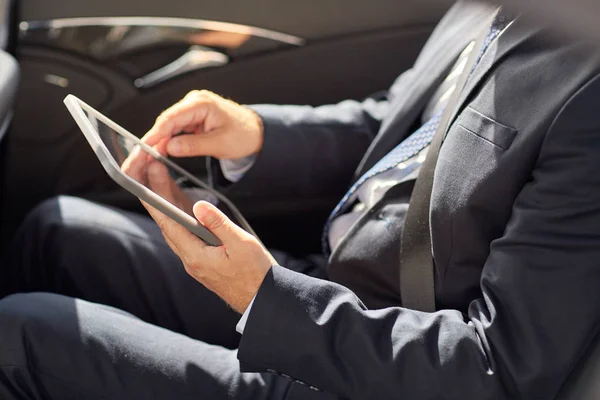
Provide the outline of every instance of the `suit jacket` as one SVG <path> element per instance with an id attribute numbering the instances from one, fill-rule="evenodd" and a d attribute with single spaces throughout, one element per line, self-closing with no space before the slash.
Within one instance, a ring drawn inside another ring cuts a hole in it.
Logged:
<path id="1" fill-rule="evenodd" d="M 431 204 L 431 226 L 438 312 L 430 314 L 401 308 L 398 277 L 400 235 L 413 183 L 398 184 L 350 229 L 329 260 L 329 282 L 305 276 L 274 266 L 260 288 L 246 324 L 238 354 L 243 370 L 278 373 L 340 397 L 356 399 L 552 399 L 598 331 L 600 310 L 600 148 L 600 55 L 580 42 L 557 39 L 522 15 L 491 45 L 462 94 L 437 161 Z M 457 4 L 441 22 L 412 69 L 401 75 L 387 93 L 361 102 L 348 101 L 325 107 L 256 106 L 265 123 L 265 145 L 255 164 L 233 190 L 255 190 L 273 194 L 308 197 L 344 193 L 349 184 L 414 130 L 424 106 L 466 44 L 476 37 L 489 10 L 477 5 Z"/>

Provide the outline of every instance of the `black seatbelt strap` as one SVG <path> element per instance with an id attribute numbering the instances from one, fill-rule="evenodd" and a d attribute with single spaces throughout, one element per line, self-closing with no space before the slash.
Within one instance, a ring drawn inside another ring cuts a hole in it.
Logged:
<path id="1" fill-rule="evenodd" d="M 430 228 L 430 205 L 435 169 L 443 140 L 450 124 L 450 120 L 459 101 L 463 90 L 474 67 L 478 60 L 479 54 L 488 35 L 493 20 L 493 16 L 476 40 L 471 51 L 463 71 L 456 83 L 456 87 L 440 119 L 440 123 L 429 147 L 426 159 L 422 165 L 411 196 L 402 234 L 400 250 L 400 268 L 399 273 L 401 298 L 403 307 L 427 312 L 435 312 L 434 267 Z"/>

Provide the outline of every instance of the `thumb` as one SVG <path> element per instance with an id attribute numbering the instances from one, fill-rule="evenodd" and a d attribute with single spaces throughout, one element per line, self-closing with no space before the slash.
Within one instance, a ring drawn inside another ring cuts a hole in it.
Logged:
<path id="1" fill-rule="evenodd" d="M 235 224 L 223 213 L 213 205 L 205 201 L 199 201 L 194 205 L 193 210 L 194 214 L 200 223 L 208 229 L 221 240 L 224 245 L 246 238 L 249 234 Z"/>

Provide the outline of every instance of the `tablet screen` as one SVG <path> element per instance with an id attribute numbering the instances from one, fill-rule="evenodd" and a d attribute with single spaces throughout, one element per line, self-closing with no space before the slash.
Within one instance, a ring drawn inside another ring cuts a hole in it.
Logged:
<path id="1" fill-rule="evenodd" d="M 84 109 L 83 111 L 119 168 L 128 175 L 186 213 L 192 216 L 192 202 L 184 195 L 177 196 L 177 193 L 182 193 L 177 183 L 185 179 L 185 177 L 170 167 L 163 163 L 147 152 L 132 139 L 121 134 L 97 118 L 91 113 Z M 161 163 L 169 174 L 171 179 L 170 186 L 165 185 L 161 185 L 158 191 L 156 187 L 153 188 L 148 177 L 148 166 L 152 163 Z M 161 195 L 167 189 L 171 195 L 167 196 Z M 173 193 L 176 200 L 169 199 L 165 197 L 173 198 Z"/>

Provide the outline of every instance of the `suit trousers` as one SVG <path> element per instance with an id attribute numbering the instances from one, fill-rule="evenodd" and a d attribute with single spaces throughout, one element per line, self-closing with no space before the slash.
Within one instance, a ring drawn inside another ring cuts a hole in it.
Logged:
<path id="1" fill-rule="evenodd" d="M 11 252 L 7 253 L 0 268 L 0 324 L 0 399 L 148 399 L 276 399 L 293 398 L 324 399 L 330 397 L 277 374 L 240 373 L 236 349 L 240 336 L 234 330 L 240 316 L 213 294 L 186 274 L 180 261 L 165 243 L 157 226 L 150 218 L 94 204 L 80 199 L 61 197 L 41 203 L 29 216 L 17 234 Z M 299 260 L 280 252 L 272 252 L 280 264 L 300 272 L 326 279 L 324 260 L 317 256 Z"/>

